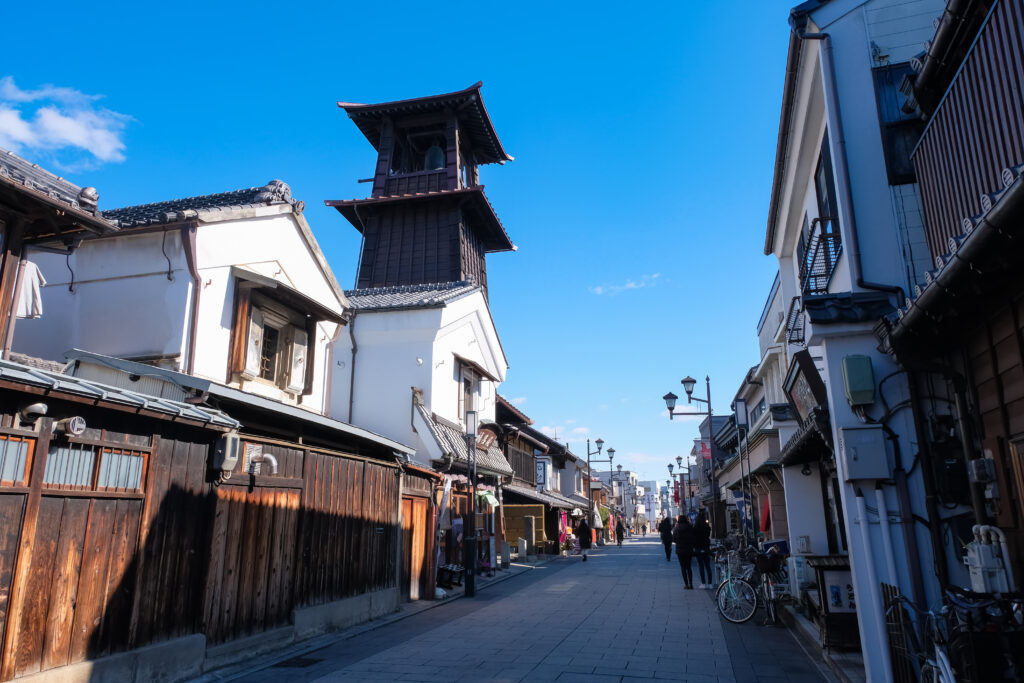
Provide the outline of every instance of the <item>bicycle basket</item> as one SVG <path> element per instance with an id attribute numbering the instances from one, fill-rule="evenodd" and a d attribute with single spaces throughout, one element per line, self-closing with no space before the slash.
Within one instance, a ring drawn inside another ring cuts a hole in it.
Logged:
<path id="1" fill-rule="evenodd" d="M 762 554 L 757 556 L 754 563 L 756 571 L 760 573 L 773 573 L 778 572 L 781 568 L 785 558 L 781 553 L 770 553 L 768 554 Z"/>

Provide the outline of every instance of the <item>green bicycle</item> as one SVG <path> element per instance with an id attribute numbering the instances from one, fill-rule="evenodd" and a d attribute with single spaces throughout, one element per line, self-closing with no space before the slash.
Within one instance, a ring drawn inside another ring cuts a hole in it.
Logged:
<path id="1" fill-rule="evenodd" d="M 742 564 L 739 551 L 726 551 L 722 549 L 716 553 L 715 561 L 719 568 L 719 573 L 723 578 L 716 592 L 716 600 L 717 608 L 724 618 L 732 623 L 740 624 L 750 620 L 756 611 L 758 603 L 757 593 L 749 581 L 740 574 Z"/>

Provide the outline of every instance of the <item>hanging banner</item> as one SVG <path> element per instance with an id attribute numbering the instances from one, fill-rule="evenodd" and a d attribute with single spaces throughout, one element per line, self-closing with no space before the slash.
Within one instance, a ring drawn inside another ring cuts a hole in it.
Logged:
<path id="1" fill-rule="evenodd" d="M 702 457 L 706 460 L 711 460 L 711 453 L 710 440 L 708 439 L 699 438 L 694 440 L 694 452 L 699 458 Z"/>
<path id="2" fill-rule="evenodd" d="M 674 492 L 673 495 L 674 499 L 674 503 L 678 506 L 680 502 L 680 492 L 679 485 L 678 481 L 673 481 L 673 488 Z"/>
<path id="3" fill-rule="evenodd" d="M 752 529 L 752 520 L 750 508 L 750 503 L 743 491 L 737 490 L 732 492 L 735 500 L 737 511 L 739 515 L 742 527 L 746 529 Z"/>

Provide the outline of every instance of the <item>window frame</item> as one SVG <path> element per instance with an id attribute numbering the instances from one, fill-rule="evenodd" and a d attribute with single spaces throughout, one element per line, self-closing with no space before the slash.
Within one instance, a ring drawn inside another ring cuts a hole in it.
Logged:
<path id="1" fill-rule="evenodd" d="M 297 398 L 312 394 L 313 388 L 315 347 L 317 318 L 310 314 L 303 314 L 300 310 L 276 299 L 256 282 L 236 278 L 235 305 L 227 383 L 255 382 L 276 388 Z M 279 331 L 275 362 L 275 378 L 264 378 L 258 368 L 262 363 L 263 339 L 262 330 L 269 326 Z M 301 370 L 297 371 L 297 363 L 301 363 Z M 254 339 L 257 329 L 260 336 Z M 258 340 L 259 348 L 254 348 Z"/>
<path id="2" fill-rule="evenodd" d="M 101 440 L 71 437 L 64 439 L 51 441 L 47 457 L 48 465 L 55 450 L 62 448 L 73 448 L 81 450 L 92 450 L 93 456 L 88 484 L 72 484 L 61 482 L 47 482 L 43 472 L 42 490 L 44 494 L 63 493 L 84 493 L 97 496 L 117 496 L 144 497 L 146 490 L 146 484 L 152 451 L 151 447 L 136 446 L 120 442 L 115 443 Z M 101 486 L 99 480 L 100 471 L 107 455 L 118 455 L 141 458 L 142 462 L 139 471 L 139 484 L 137 488 Z"/>
<path id="3" fill-rule="evenodd" d="M 29 436 L 4 433 L 0 435 L 0 440 L 11 442 L 27 444 L 27 449 L 22 477 L 20 481 L 12 480 L 0 479 L 0 488 L 23 488 L 28 487 L 35 458 L 35 448 L 37 440 L 36 436 Z M 2 476 L 2 471 L 0 471 L 0 476 Z"/>

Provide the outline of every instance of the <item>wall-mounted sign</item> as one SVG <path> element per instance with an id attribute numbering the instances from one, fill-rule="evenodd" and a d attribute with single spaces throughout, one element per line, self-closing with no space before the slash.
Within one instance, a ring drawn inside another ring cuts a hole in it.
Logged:
<path id="1" fill-rule="evenodd" d="M 542 489 L 547 487 L 547 466 L 548 464 L 546 460 L 536 460 L 536 484 L 538 489 Z"/>
<path id="2" fill-rule="evenodd" d="M 826 405 L 827 396 L 824 384 L 809 352 L 805 349 L 795 354 L 790 369 L 784 382 L 784 389 L 792 407 L 802 420 L 806 420 L 814 407 Z"/>
<path id="3" fill-rule="evenodd" d="M 487 450 L 496 442 L 496 436 L 493 432 L 483 429 L 478 432 L 477 443 L 478 450 Z"/>

